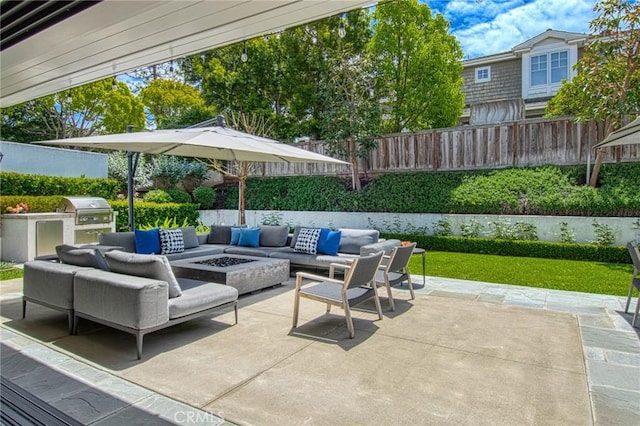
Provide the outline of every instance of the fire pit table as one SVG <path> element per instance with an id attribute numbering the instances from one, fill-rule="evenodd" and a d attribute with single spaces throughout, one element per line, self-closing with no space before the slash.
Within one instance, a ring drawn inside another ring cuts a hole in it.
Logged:
<path id="1" fill-rule="evenodd" d="M 289 259 L 277 259 L 230 254 L 220 254 L 218 255 L 197 257 L 172 261 L 171 265 L 176 277 L 193 279 L 224 284 L 236 288 L 240 294 L 248 293 L 268 287 L 274 286 L 288 280 L 290 276 Z"/>

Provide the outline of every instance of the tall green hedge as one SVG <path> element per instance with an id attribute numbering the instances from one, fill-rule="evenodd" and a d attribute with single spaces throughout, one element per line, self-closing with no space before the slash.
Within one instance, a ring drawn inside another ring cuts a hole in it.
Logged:
<path id="1" fill-rule="evenodd" d="M 568 167 L 550 166 L 459 172 L 445 172 L 391 173 L 377 176 L 359 192 L 349 190 L 349 180 L 333 176 L 309 176 L 266 178 L 250 178 L 247 183 L 246 208 L 255 210 L 340 211 L 405 213 L 445 213 L 565 215 L 586 216 L 640 216 L 640 163 L 604 164 L 600 174 L 599 185 L 596 189 L 585 185 L 585 166 Z M 237 187 L 223 188 L 225 197 L 224 208 L 237 208 Z"/>
<path id="2" fill-rule="evenodd" d="M 119 185 L 116 180 L 105 178 L 61 177 L 28 174 L 24 174 L 13 172 L 0 172 L 0 195 L 46 196 L 61 196 L 68 195 L 101 197 L 107 199 L 115 199 Z"/>

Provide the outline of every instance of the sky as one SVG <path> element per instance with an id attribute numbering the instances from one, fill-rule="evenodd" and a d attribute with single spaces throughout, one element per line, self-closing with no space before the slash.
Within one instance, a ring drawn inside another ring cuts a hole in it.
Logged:
<path id="1" fill-rule="evenodd" d="M 508 51 L 513 47 L 549 29 L 572 32 L 589 33 L 589 23 L 595 16 L 593 9 L 595 0 L 418 0 L 423 3 L 427 3 L 434 13 L 441 13 L 451 24 L 451 33 L 459 39 L 465 59 Z"/>

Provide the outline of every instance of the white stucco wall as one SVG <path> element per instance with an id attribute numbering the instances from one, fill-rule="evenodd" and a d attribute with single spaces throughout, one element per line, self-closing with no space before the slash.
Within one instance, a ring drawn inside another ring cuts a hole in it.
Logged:
<path id="1" fill-rule="evenodd" d="M 575 233 L 575 242 L 588 243 L 596 239 L 593 221 L 610 226 L 615 234 L 615 245 L 624 245 L 629 241 L 640 241 L 640 229 L 636 226 L 640 222 L 640 218 L 625 218 L 605 217 L 601 218 L 568 216 L 465 215 L 451 214 L 411 214 L 332 212 L 307 211 L 303 212 L 283 211 L 273 211 L 269 212 L 249 210 L 246 213 L 246 223 L 250 226 L 259 226 L 268 215 L 279 217 L 279 223 L 291 226 L 304 225 L 319 227 L 352 228 L 374 228 L 382 231 L 415 233 L 424 231 L 425 226 L 428 234 L 433 234 L 434 224 L 443 219 L 448 219 L 451 224 L 454 235 L 460 235 L 460 223 L 468 223 L 473 219 L 482 225 L 486 234 L 489 230 L 488 223 L 492 221 L 508 221 L 512 224 L 519 222 L 531 223 L 536 226 L 539 239 L 545 241 L 559 241 L 560 223 L 565 221 Z M 206 225 L 217 224 L 233 225 L 238 223 L 238 210 L 205 210 L 200 212 L 201 221 Z"/>

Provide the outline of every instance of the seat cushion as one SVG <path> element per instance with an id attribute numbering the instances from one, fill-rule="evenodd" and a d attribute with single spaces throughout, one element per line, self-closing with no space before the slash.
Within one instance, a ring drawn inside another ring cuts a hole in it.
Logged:
<path id="1" fill-rule="evenodd" d="M 190 226 L 188 227 L 184 227 L 180 228 L 183 234 L 184 248 L 185 250 L 198 247 L 200 245 L 194 226 Z"/>
<path id="2" fill-rule="evenodd" d="M 363 246 L 370 244 L 377 243 L 379 238 L 379 231 L 366 229 L 340 229 L 341 233 L 341 237 L 339 249 L 339 253 L 361 254 L 360 249 Z"/>
<path id="3" fill-rule="evenodd" d="M 155 255 L 147 255 L 123 252 L 121 251 L 112 251 L 104 254 L 111 271 L 117 273 L 160 280 L 167 282 L 169 287 L 169 298 L 173 298 L 181 296 L 182 292 L 180 286 L 173 273 L 168 260 L 165 256 Z"/>
<path id="4" fill-rule="evenodd" d="M 135 253 L 136 249 L 134 232 L 109 232 L 105 233 L 99 233 L 99 244 L 109 246 L 119 246 L 124 248 L 124 251 Z"/>
<path id="5" fill-rule="evenodd" d="M 260 230 L 259 245 L 265 247 L 281 247 L 285 246 L 288 238 L 288 226 L 279 226 L 261 225 Z"/>
<path id="6" fill-rule="evenodd" d="M 79 266 L 96 268 L 108 271 L 109 267 L 101 251 L 95 248 L 85 247 L 81 248 L 70 245 L 65 244 L 56 246 L 56 252 L 59 260 L 62 263 Z"/>
<path id="7" fill-rule="evenodd" d="M 234 287 L 213 283 L 184 278 L 180 278 L 179 283 L 183 291 L 181 298 L 169 299 L 169 318 L 173 319 L 181 317 L 228 303 L 237 300 L 238 296 L 238 291 Z"/>
<path id="8" fill-rule="evenodd" d="M 321 282 L 316 284 L 303 287 L 300 292 L 302 296 L 306 294 L 327 299 L 339 303 L 342 301 L 342 286 L 332 283 Z M 349 306 L 354 306 L 369 298 L 374 296 L 374 289 L 367 287 L 355 287 L 347 290 L 347 295 Z"/>
<path id="9" fill-rule="evenodd" d="M 227 245 L 230 244 L 231 238 L 231 226 L 217 225 L 212 225 L 210 228 L 210 232 L 208 238 L 207 243 L 212 244 L 223 244 Z"/>

